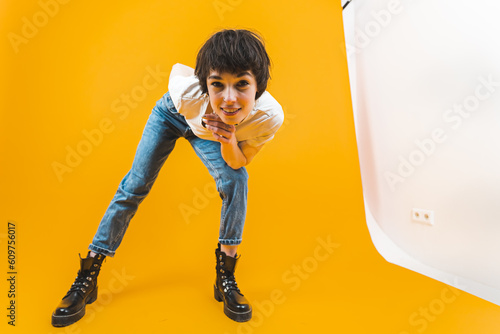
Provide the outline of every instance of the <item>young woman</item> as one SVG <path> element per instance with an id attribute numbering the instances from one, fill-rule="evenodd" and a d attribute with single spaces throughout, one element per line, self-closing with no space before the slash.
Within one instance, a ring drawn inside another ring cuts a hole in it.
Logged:
<path id="1" fill-rule="evenodd" d="M 100 224 L 91 244 L 86 258 L 80 258 L 80 270 L 75 281 L 52 315 L 52 325 L 58 327 L 67 326 L 81 319 L 85 313 L 85 306 L 95 301 L 97 297 L 97 277 L 106 256 L 113 257 L 138 206 L 148 194 L 163 164 L 173 149 L 177 138 L 182 137 L 188 140 L 214 179 L 222 201 L 218 246 L 216 250 L 216 280 L 214 286 L 214 299 L 224 302 L 224 312 L 230 319 L 241 322 L 251 320 L 252 308 L 237 286 L 234 275 L 237 259 L 236 250 L 241 241 L 247 206 L 247 181 L 248 175 L 244 166 L 248 165 L 266 142 L 270 141 L 283 122 L 283 112 L 281 106 L 266 90 L 269 73 L 270 61 L 261 38 L 256 34 L 247 30 L 223 30 L 214 34 L 202 47 L 197 56 L 195 69 L 179 64 L 173 66 L 169 81 L 168 92 L 158 101 L 149 118 L 138 146 L 131 170 L 125 175 Z"/>

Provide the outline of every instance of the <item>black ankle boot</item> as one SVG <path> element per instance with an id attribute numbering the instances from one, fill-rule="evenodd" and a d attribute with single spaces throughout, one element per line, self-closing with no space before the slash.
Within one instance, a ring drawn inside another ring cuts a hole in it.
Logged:
<path id="1" fill-rule="evenodd" d="M 216 265 L 216 281 L 214 287 L 214 296 L 217 301 L 224 301 L 224 313 L 231 319 L 238 322 L 244 322 L 250 320 L 252 316 L 252 307 L 244 296 L 240 291 L 235 280 L 234 273 L 238 258 L 234 258 L 226 255 L 220 248 L 220 243 L 215 251 L 217 264 Z"/>
<path id="2" fill-rule="evenodd" d="M 97 298 L 97 279 L 102 263 L 106 256 L 98 253 L 94 258 L 90 257 L 90 251 L 85 259 L 80 257 L 80 269 L 75 280 L 70 289 L 64 297 L 52 315 L 52 325 L 56 327 L 63 327 L 74 323 L 80 319 L 85 315 L 85 306 L 94 302 Z"/>

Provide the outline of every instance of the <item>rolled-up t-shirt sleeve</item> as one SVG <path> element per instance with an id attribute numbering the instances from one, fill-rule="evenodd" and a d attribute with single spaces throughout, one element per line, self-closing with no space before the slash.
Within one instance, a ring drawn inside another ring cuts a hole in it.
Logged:
<path id="1" fill-rule="evenodd" d="M 247 144 L 254 147 L 258 147 L 273 139 L 275 134 L 279 129 L 283 123 L 284 119 L 284 115 L 281 111 L 265 118 L 261 120 L 255 124 L 254 122 L 253 132 L 257 136 L 243 140 Z"/>

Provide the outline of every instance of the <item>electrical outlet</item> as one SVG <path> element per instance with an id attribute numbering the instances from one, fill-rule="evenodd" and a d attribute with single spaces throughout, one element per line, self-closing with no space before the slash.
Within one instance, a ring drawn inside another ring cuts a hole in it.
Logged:
<path id="1" fill-rule="evenodd" d="M 429 225 L 433 226 L 434 224 L 434 211 L 432 210 L 427 210 L 423 209 L 413 208 L 411 212 L 412 217 L 412 221 Z"/>

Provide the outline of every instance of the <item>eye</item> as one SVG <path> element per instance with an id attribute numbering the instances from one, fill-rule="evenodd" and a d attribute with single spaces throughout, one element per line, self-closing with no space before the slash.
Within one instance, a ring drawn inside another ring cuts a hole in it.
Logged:
<path id="1" fill-rule="evenodd" d="M 210 85 L 216 88 L 220 88 L 223 87 L 222 83 L 215 81 L 210 84 Z"/>
<path id="2" fill-rule="evenodd" d="M 243 81 L 239 81 L 237 85 L 239 87 L 245 87 L 249 85 L 249 82 L 245 80 L 241 80 Z"/>

